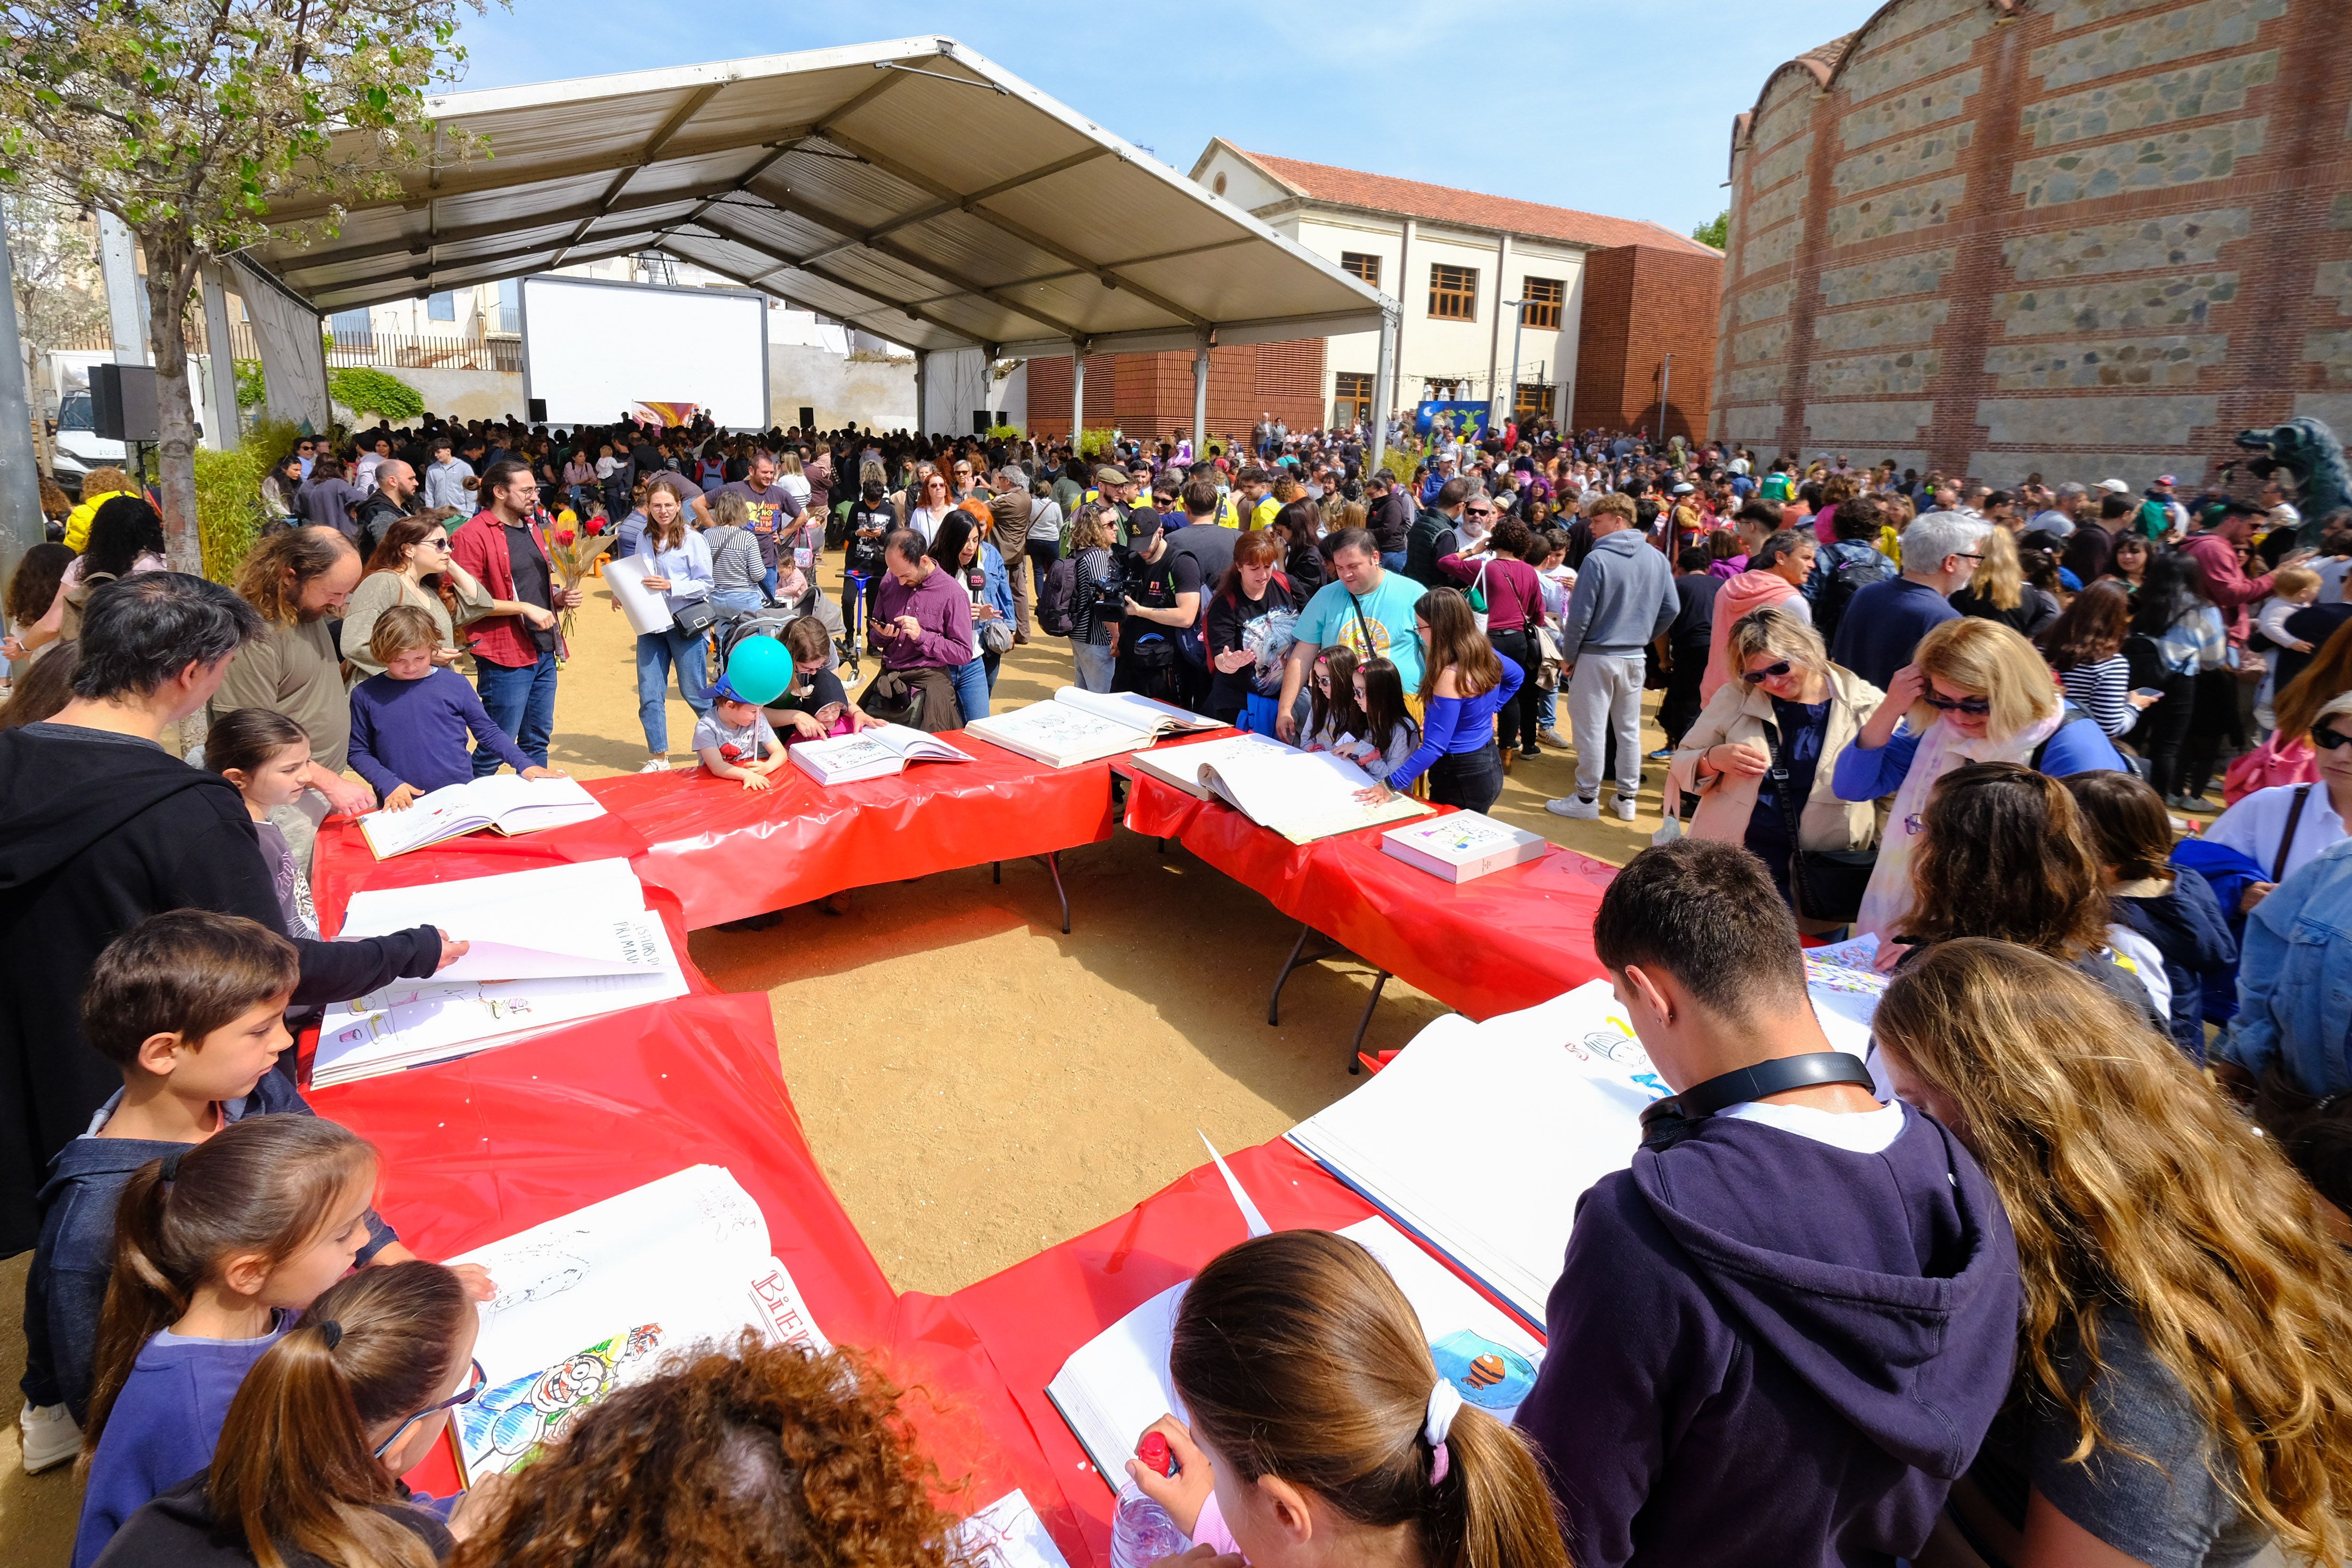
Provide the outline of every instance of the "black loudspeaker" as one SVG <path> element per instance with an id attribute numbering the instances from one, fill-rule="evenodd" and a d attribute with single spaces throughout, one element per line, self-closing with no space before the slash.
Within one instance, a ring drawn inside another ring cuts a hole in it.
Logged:
<path id="1" fill-rule="evenodd" d="M 994 420 L 991 410 L 984 409 L 973 410 L 971 416 L 972 434 L 976 436 L 985 436 L 990 429 L 993 427 Z"/>
<path id="2" fill-rule="evenodd" d="M 160 440 L 156 374 L 152 366 L 98 363 L 89 369 L 94 432 L 100 437 L 121 441 L 152 443 Z"/>
<path id="3" fill-rule="evenodd" d="M 814 407 L 810 405 L 801 405 L 798 410 L 800 427 L 804 433 L 814 429 Z"/>
<path id="4" fill-rule="evenodd" d="M 528 398 L 527 421 L 532 424 L 544 424 L 547 419 L 547 404 L 544 398 Z"/>

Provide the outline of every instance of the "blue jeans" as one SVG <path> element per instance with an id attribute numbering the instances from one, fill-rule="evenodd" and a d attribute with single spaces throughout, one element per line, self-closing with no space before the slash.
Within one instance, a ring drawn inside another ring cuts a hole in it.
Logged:
<path id="1" fill-rule="evenodd" d="M 990 700 L 988 674 L 981 658 L 976 658 L 963 665 L 950 668 L 947 672 L 955 690 L 959 707 L 965 723 L 987 717 L 990 710 Z"/>
<path id="2" fill-rule="evenodd" d="M 1404 552 L 1382 552 L 1380 558 L 1385 571 L 1402 574 L 1404 570 L 1407 557 Z"/>
<path id="3" fill-rule="evenodd" d="M 1076 683 L 1082 691 L 1109 692 L 1115 670 L 1116 656 L 1110 645 L 1073 642 Z"/>
<path id="4" fill-rule="evenodd" d="M 558 665 L 553 650 L 542 652 L 533 665 L 509 668 L 478 657 L 478 691 L 491 720 L 515 740 L 520 750 L 534 765 L 546 766 L 555 708 Z M 472 775 L 482 778 L 497 772 L 503 763 L 494 752 L 478 745 L 472 754 Z"/>
<path id="5" fill-rule="evenodd" d="M 681 696 L 698 719 L 709 709 L 707 635 L 688 638 L 673 629 L 640 635 L 636 643 L 636 661 L 641 721 L 650 755 L 662 756 L 667 754 L 667 695 L 671 670 L 675 669 Z"/>

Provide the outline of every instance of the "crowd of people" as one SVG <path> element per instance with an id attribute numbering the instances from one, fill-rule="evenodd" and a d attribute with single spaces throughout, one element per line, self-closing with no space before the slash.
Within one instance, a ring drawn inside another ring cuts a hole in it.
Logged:
<path id="1" fill-rule="evenodd" d="M 412 1255 L 373 1210 L 376 1152 L 303 1105 L 286 1047 L 317 1005 L 439 970 L 464 952 L 436 928 L 323 942 L 304 876 L 310 826 L 499 770 L 546 771 L 567 623 L 600 551 L 636 561 L 673 625 L 636 638 L 647 767 L 667 768 L 673 682 L 709 772 L 761 790 L 791 744 L 885 719 L 948 731 L 982 714 L 1011 648 L 1062 639 L 1082 687 L 1143 694 L 1360 765 L 1366 791 L 1486 810 L 1516 765 L 1553 747 L 1576 762 L 1559 816 L 1630 821 L 1655 766 L 1662 826 L 1603 895 L 1593 945 L 1671 1098 L 1647 1121 L 1641 1151 L 1586 1194 L 1549 1311 L 1546 1358 L 1514 1426 L 1461 1404 L 1387 1273 L 1350 1241 L 1303 1231 L 1244 1243 L 1199 1274 L 1174 1325 L 1174 1475 L 1132 1470 L 1211 1564 L 2073 1563 L 2231 1564 L 2269 1547 L 2332 1565 L 2352 1552 L 2351 1236 L 2352 757 L 2352 519 L 2302 520 L 2287 497 L 2098 483 L 1996 491 L 1939 477 L 1546 427 L 1431 439 L 1377 461 L 1361 434 L 1254 429 L 1244 450 L 1140 440 L 1083 457 L 1055 442 L 628 426 L 563 431 L 435 422 L 299 447 L 263 487 L 273 518 L 228 586 L 169 572 L 153 506 L 116 475 L 5 585 L 13 689 L 0 717 L 0 932 L 19 958 L 0 1005 L 0 1252 L 28 1252 L 24 1461 L 87 1467 L 75 1565 L 952 1562 L 936 1482 L 969 1457 L 921 1451 L 888 1378 L 851 1353 L 711 1346 L 591 1408 L 540 1462 L 455 1500 L 416 1496 L 400 1481 L 480 1383 L 470 1306 L 493 1282 Z M 1865 935 L 1888 977 L 1868 1066 L 1832 1051 L 1806 996 L 1803 941 Z M 759 633 L 792 650 L 793 683 L 747 701 L 727 655 Z M 1652 690 L 1664 745 L 1642 741 Z"/>

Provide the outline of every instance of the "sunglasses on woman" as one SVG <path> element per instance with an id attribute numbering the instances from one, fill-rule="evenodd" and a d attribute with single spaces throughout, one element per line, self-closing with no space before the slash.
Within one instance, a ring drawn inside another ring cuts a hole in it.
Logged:
<path id="1" fill-rule="evenodd" d="M 2315 724 L 2311 731 L 2311 739 L 2314 745 L 2322 750 L 2332 752 L 2352 742 L 2352 735 L 2347 735 L 2326 724 Z"/>
<path id="2" fill-rule="evenodd" d="M 1947 698 L 1930 689 L 1923 694 L 1924 701 L 1941 711 L 1955 711 L 1975 716 L 1988 715 L 1991 705 L 1989 699 L 1980 697 L 1956 699 Z"/>
<path id="3" fill-rule="evenodd" d="M 410 1426 L 438 1413 L 471 1403 L 482 1393 L 487 1384 L 487 1374 L 477 1359 L 470 1362 L 471 1373 L 468 1385 L 457 1394 L 409 1415 L 373 1452 L 379 1459 L 397 1443 Z"/>
<path id="4" fill-rule="evenodd" d="M 1758 684 L 1765 680 L 1783 678 L 1790 674 L 1793 667 L 1790 661 L 1781 660 L 1763 668 L 1743 672 L 1742 679 L 1746 683 Z"/>

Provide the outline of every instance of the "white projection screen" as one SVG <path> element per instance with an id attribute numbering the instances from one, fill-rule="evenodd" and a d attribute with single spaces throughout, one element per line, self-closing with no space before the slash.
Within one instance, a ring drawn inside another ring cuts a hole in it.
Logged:
<path id="1" fill-rule="evenodd" d="M 525 396 L 545 401 L 545 420 L 551 425 L 612 425 L 640 403 L 692 403 L 722 426 L 755 430 L 769 426 L 767 296 L 745 290 L 649 286 L 536 274 L 521 279 Z"/>

